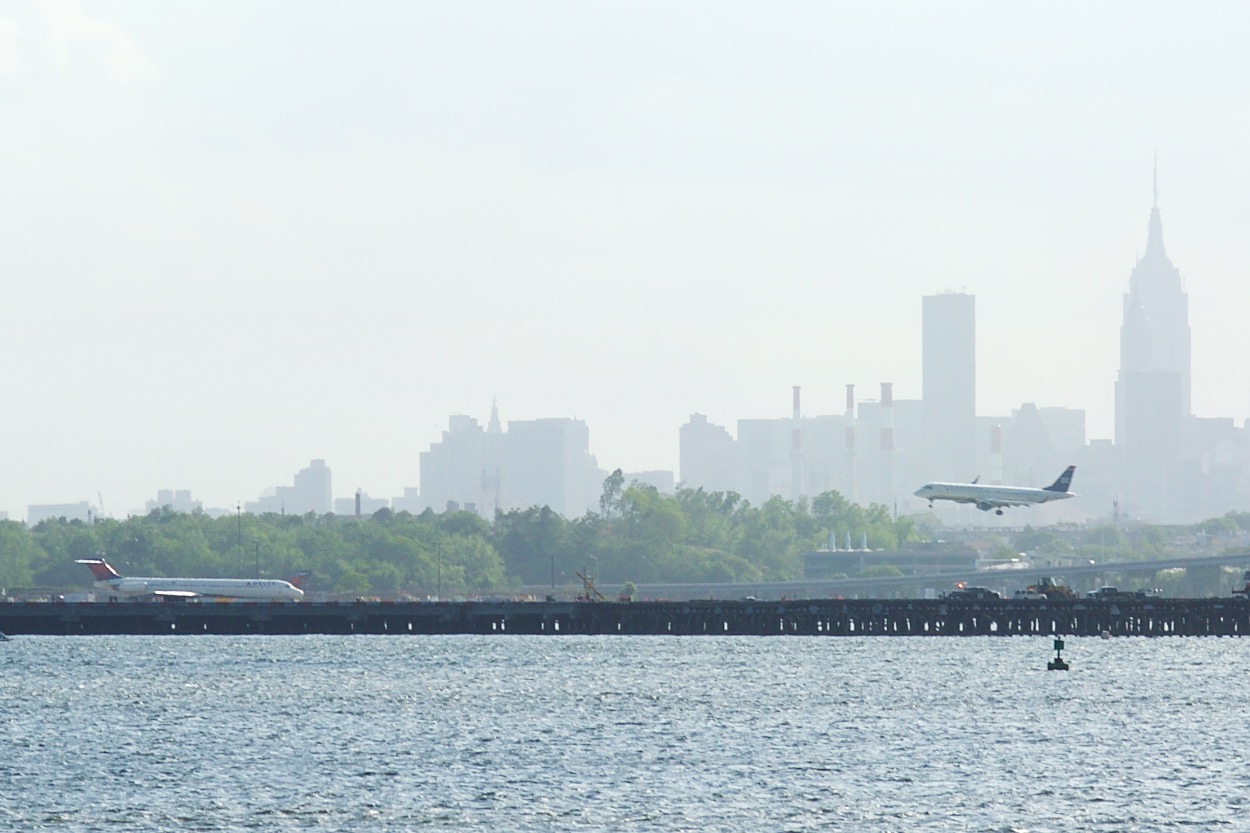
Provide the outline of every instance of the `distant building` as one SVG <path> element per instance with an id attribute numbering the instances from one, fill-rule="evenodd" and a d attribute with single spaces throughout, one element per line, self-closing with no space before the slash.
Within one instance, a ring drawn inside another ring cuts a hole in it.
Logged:
<path id="1" fill-rule="evenodd" d="M 150 513 L 160 508 L 167 507 L 176 512 L 187 513 L 192 513 L 202 508 L 201 502 L 193 499 L 190 490 L 171 490 L 164 489 L 158 490 L 156 499 L 147 501 L 145 505 L 145 512 Z"/>
<path id="2" fill-rule="evenodd" d="M 1247 464 L 1250 454 L 1246 429 L 1236 427 L 1232 418 L 1209 418 L 1189 417 L 1184 438 L 1182 473 L 1183 493 L 1178 507 L 1187 519 L 1196 520 L 1220 516 L 1232 511 L 1246 511 L 1250 506 L 1250 468 Z"/>
<path id="3" fill-rule="evenodd" d="M 734 454 L 736 492 L 757 507 L 776 495 L 789 500 L 815 496 L 828 491 L 844 489 L 847 477 L 844 440 L 846 420 L 843 414 L 812 417 L 738 420 L 737 426 L 738 438 Z"/>
<path id="4" fill-rule="evenodd" d="M 924 410 L 925 442 L 922 457 L 924 464 L 923 479 L 927 481 L 966 481 L 973 476 L 970 472 L 977 462 L 976 429 L 975 296 L 962 293 L 946 293 L 922 298 L 922 398 Z"/>
<path id="5" fill-rule="evenodd" d="M 442 440 L 420 454 L 420 476 L 419 501 L 423 509 L 427 507 L 441 513 L 451 507 L 469 507 L 490 520 L 496 512 L 545 505 L 567 518 L 580 517 L 593 508 L 597 509 L 604 475 L 589 451 L 589 430 L 582 420 L 553 418 L 509 422 L 506 432 L 502 428 L 495 405 L 485 431 L 473 418 L 461 415 L 451 417 L 448 430 L 443 433 Z"/>
<path id="6" fill-rule="evenodd" d="M 334 499 L 334 515 L 349 517 L 368 517 L 383 508 L 390 508 L 386 499 L 371 498 L 362 491 L 358 491 L 354 497 Z"/>
<path id="7" fill-rule="evenodd" d="M 690 416 L 688 422 L 679 429 L 679 469 L 682 486 L 693 489 L 701 488 L 708 492 L 732 492 L 737 490 L 736 459 L 736 442 L 727 429 L 709 422 L 705 415 L 696 412 Z"/>
<path id="8" fill-rule="evenodd" d="M 1183 494 L 1180 477 L 1186 425 L 1190 417 L 1191 364 L 1188 301 L 1181 275 L 1165 252 L 1156 188 L 1149 221 L 1147 247 L 1130 274 L 1129 289 L 1123 299 L 1123 321 L 1120 333 L 1120 368 L 1115 387 L 1115 443 L 1121 458 L 1121 493 L 1124 503 L 1146 519 L 1175 509 Z"/>
<path id="9" fill-rule="evenodd" d="M 599 497 L 602 491 L 602 479 L 596 461 L 589 453 L 589 431 L 583 420 L 548 418 L 524 421 L 510 421 L 498 472 L 499 492 L 507 497 L 508 508 L 525 508 L 545 505 L 567 518 L 580 517 L 593 508 L 597 510 Z"/>
<path id="10" fill-rule="evenodd" d="M 1033 403 L 1025 403 L 1015 410 L 1003 426 L 1003 482 L 1010 485 L 1041 487 L 1050 484 L 1062 469 L 1054 440 L 1040 409 Z M 1083 440 L 1075 446 L 1079 448 L 1084 445 Z"/>
<path id="11" fill-rule="evenodd" d="M 421 502 L 419 489 L 415 487 L 405 487 L 403 490 L 403 495 L 392 498 L 390 508 L 396 512 L 408 512 L 414 514 L 419 514 L 425 509 Z"/>
<path id="12" fill-rule="evenodd" d="M 292 486 L 279 486 L 257 500 L 244 504 L 244 510 L 251 514 L 263 514 L 267 513 L 301 515 L 312 513 L 320 515 L 330 513 L 333 508 L 331 484 L 331 472 L 323 459 L 313 459 L 310 465 L 296 474 Z"/>
<path id="13" fill-rule="evenodd" d="M 498 480 L 492 476 L 497 472 L 502 452 L 502 431 L 487 433 L 474 418 L 464 415 L 451 415 L 447 431 L 443 431 L 441 440 L 419 454 L 420 484 L 418 492 L 423 509 L 427 507 L 437 512 L 446 511 L 450 503 L 469 503 L 490 508 L 493 513 L 498 495 Z M 492 418 L 496 414 L 492 406 Z"/>
<path id="14" fill-rule="evenodd" d="M 766 502 L 773 496 L 788 496 L 791 486 L 791 472 L 792 424 L 789 418 L 771 419 L 740 419 L 737 424 L 736 465 L 738 486 L 736 490 L 744 499 L 757 506 Z"/>
<path id="15" fill-rule="evenodd" d="M 927 446 L 923 403 L 919 400 L 900 400 L 893 397 L 893 385 L 882 382 L 880 399 L 860 401 L 857 405 L 856 430 L 856 502 L 861 505 L 880 504 L 903 512 L 919 510 L 924 504 L 912 495 L 922 475 Z"/>
<path id="16" fill-rule="evenodd" d="M 67 520 L 78 520 L 89 523 L 93 520 L 93 514 L 91 506 L 88 502 L 84 501 L 72 504 L 51 504 L 29 505 L 27 511 L 27 524 L 32 527 L 45 520 L 52 520 L 60 518 Z"/>
<path id="17" fill-rule="evenodd" d="M 671 495 L 675 493 L 675 482 L 673 472 L 666 470 L 655 470 L 639 472 L 623 472 L 624 482 L 628 485 L 635 483 L 652 487 L 662 494 Z"/>
<path id="18" fill-rule="evenodd" d="M 815 497 L 833 491 L 864 505 L 877 502 L 891 507 L 901 499 L 905 505 L 913 490 L 901 488 L 912 480 L 916 463 L 906 447 L 919 448 L 922 435 L 919 401 L 894 401 L 891 383 L 881 383 L 881 400 L 854 401 L 853 386 L 848 386 L 848 413 L 738 420 L 736 441 L 724 428 L 709 423 L 702 414 L 694 414 L 680 430 L 683 487 L 737 493 L 753 505 L 762 505 L 775 495 L 790 500 Z"/>

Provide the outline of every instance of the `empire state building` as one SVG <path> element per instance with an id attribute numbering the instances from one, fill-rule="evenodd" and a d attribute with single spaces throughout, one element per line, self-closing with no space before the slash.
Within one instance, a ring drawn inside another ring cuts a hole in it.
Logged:
<path id="1" fill-rule="evenodd" d="M 1121 491 L 1128 504 L 1148 514 L 1163 510 L 1177 496 L 1172 493 L 1179 480 L 1184 427 L 1191 414 L 1190 353 L 1190 330 L 1188 322 L 1188 300 L 1182 277 L 1168 257 L 1164 247 L 1156 184 L 1146 249 L 1131 272 L 1128 292 L 1124 295 L 1120 369 L 1116 385 L 1116 442 L 1122 464 Z"/>

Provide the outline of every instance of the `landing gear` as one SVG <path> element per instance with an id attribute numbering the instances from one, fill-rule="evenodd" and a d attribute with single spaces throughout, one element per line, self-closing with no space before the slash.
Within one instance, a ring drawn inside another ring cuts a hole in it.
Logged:
<path id="1" fill-rule="evenodd" d="M 931 510 L 934 506 L 934 505 L 933 501 L 929 501 L 929 503 L 928 505 Z"/>
<path id="2" fill-rule="evenodd" d="M 1000 508 L 996 510 L 996 515 L 1001 516 L 1003 515 L 1003 510 Z"/>

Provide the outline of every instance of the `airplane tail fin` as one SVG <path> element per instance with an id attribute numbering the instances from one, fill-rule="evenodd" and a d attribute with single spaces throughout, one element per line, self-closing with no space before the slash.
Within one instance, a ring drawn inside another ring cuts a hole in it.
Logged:
<path id="1" fill-rule="evenodd" d="M 107 581 L 122 577 L 104 559 L 78 559 L 76 563 L 84 564 L 89 568 L 95 581 Z"/>
<path id="2" fill-rule="evenodd" d="M 1069 491 L 1076 467 L 1072 465 L 1067 467 L 1054 483 L 1049 486 L 1045 487 L 1046 491 L 1065 493 Z"/>

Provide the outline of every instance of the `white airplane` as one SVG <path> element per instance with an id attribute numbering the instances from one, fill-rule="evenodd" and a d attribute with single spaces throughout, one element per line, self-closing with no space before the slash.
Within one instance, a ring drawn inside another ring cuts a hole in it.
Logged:
<path id="1" fill-rule="evenodd" d="M 296 600 L 303 597 L 303 591 L 288 581 L 255 579 L 173 578 L 151 577 L 123 577 L 103 559 L 79 559 L 76 563 L 85 564 L 92 572 L 97 589 L 112 596 L 151 596 L 167 598 L 188 598 L 203 597 L 278 600 Z"/>
<path id="2" fill-rule="evenodd" d="M 915 496 L 927 499 L 931 508 L 934 500 L 949 500 L 954 502 L 974 504 L 983 511 L 994 509 L 997 515 L 1002 515 L 1005 507 L 1036 504 L 1075 497 L 1069 490 L 1076 466 L 1068 466 L 1054 483 L 1045 488 L 981 485 L 975 480 L 971 483 L 953 483 L 937 482 L 926 484 L 915 492 Z"/>

